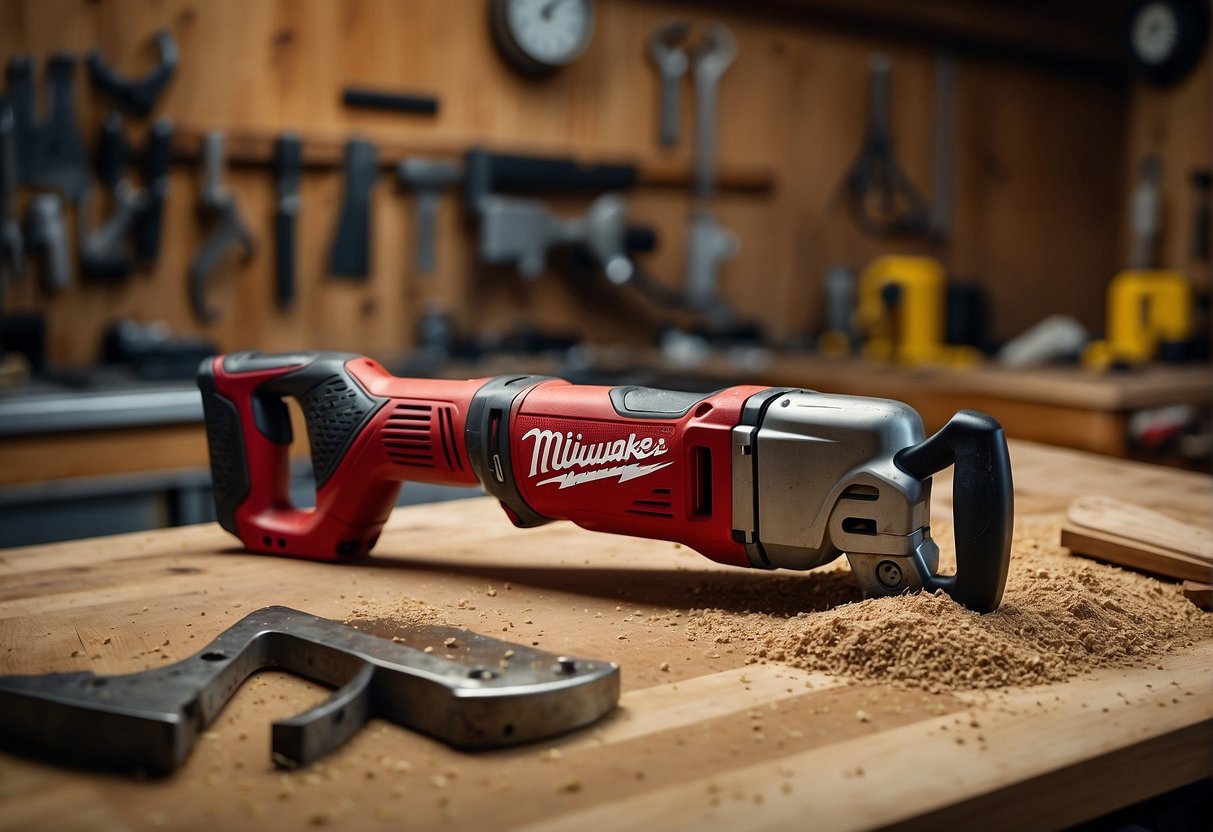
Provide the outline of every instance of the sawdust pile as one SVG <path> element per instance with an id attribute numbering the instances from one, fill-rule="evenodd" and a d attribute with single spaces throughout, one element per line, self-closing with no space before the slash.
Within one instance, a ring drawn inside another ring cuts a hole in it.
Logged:
<path id="1" fill-rule="evenodd" d="M 742 646 L 753 660 L 781 662 L 805 669 L 937 691 L 1038 684 L 1063 680 L 1090 669 L 1142 663 L 1200 639 L 1213 637 L 1213 618 L 1183 598 L 1178 586 L 1068 555 L 1058 544 L 1059 526 L 1021 527 L 1016 537 L 1006 593 L 999 611 L 982 616 L 967 610 L 942 593 L 854 601 L 823 610 L 780 617 L 764 613 L 739 613 L 713 608 L 697 609 L 688 618 L 688 637 Z M 950 541 L 939 541 L 946 557 Z"/>

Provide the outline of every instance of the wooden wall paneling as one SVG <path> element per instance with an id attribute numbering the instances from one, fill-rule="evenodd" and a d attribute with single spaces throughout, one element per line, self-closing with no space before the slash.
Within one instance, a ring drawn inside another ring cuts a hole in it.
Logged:
<path id="1" fill-rule="evenodd" d="M 928 197 L 932 186 L 934 52 L 931 45 L 874 37 L 859 29 L 822 28 L 787 15 L 751 15 L 741 6 L 601 0 L 595 40 L 581 61 L 543 81 L 522 79 L 503 67 L 489 39 L 481 1 L 219 0 L 0 0 L 0 61 L 14 53 L 97 48 L 120 70 L 136 75 L 147 67 L 153 31 L 167 24 L 180 42 L 182 62 L 159 110 L 184 128 L 259 131 L 302 129 L 336 137 L 362 132 L 386 141 L 448 147 L 478 141 L 502 147 L 533 146 L 590 158 L 641 157 L 688 164 L 692 156 L 694 100 L 689 79 L 683 88 L 682 143 L 670 151 L 656 146 L 657 76 L 644 54 L 645 38 L 664 19 L 723 20 L 739 39 L 739 57 L 721 85 L 719 146 L 722 165 L 760 165 L 780 173 L 776 189 L 768 194 L 723 194 L 716 205 L 722 222 L 741 236 L 741 254 L 721 270 L 721 291 L 742 313 L 760 318 L 777 337 L 820 327 L 821 276 L 836 261 L 860 267 L 882 251 L 927 249 L 860 236 L 836 198 L 845 171 L 858 150 L 865 119 L 867 54 L 881 49 L 894 60 L 894 135 L 898 159 Z M 325 268 L 342 184 L 335 170 L 316 169 L 304 177 L 296 308 L 280 314 L 272 296 L 272 176 L 268 167 L 232 167 L 229 180 L 263 245 L 251 263 L 227 263 L 210 290 L 223 315 L 212 327 L 193 322 L 184 291 L 186 265 L 203 234 L 195 218 L 197 166 L 189 163 L 174 168 L 163 256 L 152 270 L 117 286 L 76 285 L 57 298 L 43 298 L 32 284 L 13 286 L 6 310 L 45 310 L 50 318 L 54 360 L 81 363 L 94 358 L 102 328 L 113 317 L 164 318 L 177 330 L 209 334 L 222 349 L 324 347 L 397 353 L 411 343 L 416 315 L 427 304 L 442 304 L 462 324 L 500 332 L 521 316 L 537 324 L 573 326 L 602 341 L 633 338 L 635 316 L 605 309 L 604 295 L 565 286 L 552 274 L 532 284 L 478 266 L 458 198 L 443 201 L 437 274 L 424 280 L 411 274 L 413 204 L 385 174 L 375 193 L 375 274 L 365 285 L 330 279 Z M 941 256 L 957 273 L 985 285 L 995 302 L 995 334 L 1004 338 L 1052 311 L 1099 317 L 1124 198 L 1122 167 L 1125 105 L 1117 88 L 1089 75 L 1058 75 L 988 58 L 961 60 L 958 73 L 956 234 Z M 689 195 L 678 189 L 642 188 L 629 195 L 634 216 L 659 228 L 663 247 L 646 261 L 662 281 L 681 283 Z M 437 93 L 442 103 L 436 119 L 343 109 L 339 89 L 353 83 Z M 81 113 L 90 137 L 102 112 L 80 74 Z M 583 210 L 589 199 L 555 200 L 561 210 Z"/>

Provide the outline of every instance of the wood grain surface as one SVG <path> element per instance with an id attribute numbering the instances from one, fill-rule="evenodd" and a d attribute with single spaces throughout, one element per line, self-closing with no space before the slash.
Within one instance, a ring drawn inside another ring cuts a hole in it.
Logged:
<path id="1" fill-rule="evenodd" d="M 705 586 L 716 602 L 729 604 L 730 588 L 776 587 L 777 575 L 722 568 L 672 544 L 593 534 L 566 524 L 517 531 L 488 499 L 397 510 L 370 560 L 338 566 L 243 554 L 233 538 L 212 525 L 0 552 L 0 673 L 41 673 L 54 670 L 133 671 L 189 656 L 252 609 L 277 602 L 337 620 L 360 614 L 383 633 L 398 625 L 380 611 L 424 601 L 451 623 L 554 651 L 619 661 L 624 675 L 621 708 L 596 727 L 528 747 L 469 755 L 391 725 L 373 722 L 344 749 L 304 772 L 284 776 L 270 764 L 268 723 L 320 702 L 326 691 L 294 677 L 265 672 L 244 685 L 175 776 L 148 781 L 62 769 L 0 753 L 0 829 L 304 828 L 685 829 L 782 829 L 812 821 L 815 829 L 856 829 L 888 824 L 935 828 L 958 823 L 992 829 L 1047 828 L 1078 821 L 1213 773 L 1208 753 L 1213 737 L 1213 643 L 1202 643 L 1143 667 L 1103 671 L 1045 688 L 969 694 L 931 694 L 866 684 L 771 664 L 751 664 L 728 644 L 692 643 L 649 616 L 690 609 Z M 1100 483 L 1103 492 L 1179 517 L 1207 509 L 1209 479 L 1203 476 L 1015 442 L 1012 451 L 1020 519 L 1060 519 L 1069 501 Z M 935 487 L 934 522 L 946 523 L 950 513 L 946 480 Z"/>

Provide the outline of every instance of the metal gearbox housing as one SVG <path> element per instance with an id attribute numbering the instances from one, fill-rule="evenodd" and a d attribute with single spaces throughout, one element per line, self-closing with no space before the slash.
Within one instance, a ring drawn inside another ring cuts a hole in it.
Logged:
<path id="1" fill-rule="evenodd" d="M 884 399 L 793 391 L 772 398 L 755 425 L 739 425 L 733 431 L 734 537 L 744 544 L 754 567 L 808 570 L 830 562 L 845 553 L 864 595 L 891 595 L 928 586 L 938 564 L 938 549 L 930 536 L 929 509 L 931 480 L 912 477 L 894 464 L 896 453 L 924 441 L 923 423 L 916 411 L 903 403 Z"/>

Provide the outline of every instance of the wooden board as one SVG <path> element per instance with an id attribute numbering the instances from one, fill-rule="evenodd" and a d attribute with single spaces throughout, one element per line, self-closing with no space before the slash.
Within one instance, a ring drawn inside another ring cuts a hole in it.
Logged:
<path id="1" fill-rule="evenodd" d="M 1175 579 L 1206 583 L 1213 579 L 1213 566 L 1203 560 L 1178 554 L 1171 550 L 1138 540 L 1102 531 L 1067 525 L 1062 528 L 1060 542 L 1063 547 L 1070 549 L 1072 553 L 1143 572 Z"/>
<path id="2" fill-rule="evenodd" d="M 1091 529 L 1096 529 L 1132 539 L 1148 542 L 1157 547 L 1175 552 L 1213 565 L 1213 531 L 1174 519 L 1138 505 L 1103 496 L 1090 496 L 1076 499 L 1068 508 L 1067 517 L 1069 522 Z"/>
<path id="3" fill-rule="evenodd" d="M 1009 692 L 1004 699 L 983 694 L 931 694 L 860 684 L 776 665 L 750 665 L 727 644 L 694 645 L 646 616 L 695 606 L 695 588 L 707 581 L 763 581 L 771 575 L 722 568 L 671 544 L 597 535 L 563 524 L 515 530 L 489 499 L 396 511 L 370 561 L 336 566 L 242 554 L 233 538 L 212 525 L 0 552 L 0 674 L 57 670 L 132 671 L 189 655 L 248 611 L 268 603 L 284 603 L 337 619 L 419 598 L 461 625 L 562 652 L 615 659 L 623 666 L 621 709 L 600 726 L 526 748 L 479 754 L 462 754 L 393 726 L 374 724 L 310 773 L 286 779 L 269 765 L 268 721 L 301 711 L 323 698 L 324 690 L 291 677 L 265 673 L 243 687 L 179 773 L 164 781 L 143 781 L 64 770 L 0 753 L 0 829 L 266 828 L 332 824 L 349 828 L 638 829 L 783 829 L 812 817 L 814 829 L 858 829 L 880 824 L 1026 829 L 1066 825 L 1213 774 L 1207 751 L 1213 741 L 1213 643 L 1201 643 L 1143 668 L 1102 671 L 1062 685 Z M 1113 495 L 1149 494 L 1147 504 L 1175 514 L 1206 507 L 1209 478 L 1015 442 L 1012 450 L 1020 519 L 1060 518 L 1069 500 L 1098 481 Z M 949 515 L 947 482 L 934 488 L 936 517 Z"/>

